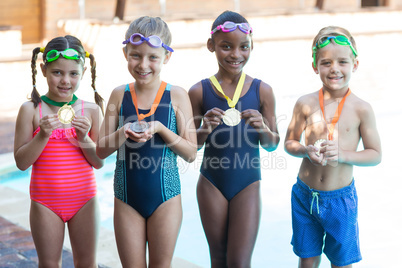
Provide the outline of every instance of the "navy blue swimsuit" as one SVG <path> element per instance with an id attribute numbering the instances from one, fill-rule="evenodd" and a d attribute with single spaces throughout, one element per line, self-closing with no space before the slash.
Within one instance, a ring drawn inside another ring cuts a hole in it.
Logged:
<path id="1" fill-rule="evenodd" d="M 177 155 L 170 149 L 159 135 L 155 134 L 151 139 L 144 143 L 138 143 L 128 138 L 123 145 L 118 149 L 114 181 L 114 189 L 115 197 L 131 206 L 145 218 L 147 218 L 164 202 L 180 194 L 180 183 L 177 162 Z M 146 122 L 157 120 L 159 121 L 170 130 L 177 134 L 176 119 L 175 112 L 171 103 L 170 86 L 168 83 L 157 109 L 153 115 L 144 119 Z M 132 122 L 137 120 L 137 116 L 130 92 L 129 85 L 127 85 L 124 94 L 119 115 L 119 128 L 124 126 L 125 123 Z M 139 113 L 147 114 L 150 110 L 143 110 L 139 109 Z"/>
<path id="2" fill-rule="evenodd" d="M 208 179 L 213 185 L 219 189 L 226 199 L 230 200 L 242 190 L 252 183 L 261 179 L 259 144 L 259 136 L 256 130 L 246 123 L 244 119 L 238 125 L 232 127 L 222 124 L 211 133 L 206 140 L 202 165 L 200 170 L 202 175 Z M 227 100 L 217 95 L 212 87 L 209 79 L 202 80 L 203 94 L 203 115 L 212 108 L 217 107 L 225 111 L 229 108 Z M 241 97 L 235 107 L 239 112 L 249 109 L 260 110 L 260 98 L 259 91 L 261 80 L 254 79 L 247 93 Z"/>

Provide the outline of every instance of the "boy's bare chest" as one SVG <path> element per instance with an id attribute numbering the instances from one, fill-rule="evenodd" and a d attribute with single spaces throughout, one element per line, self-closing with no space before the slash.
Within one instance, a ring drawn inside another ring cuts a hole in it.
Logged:
<path id="1" fill-rule="evenodd" d="M 355 110 L 352 105 L 347 105 L 345 104 L 341 112 L 337 111 L 338 106 L 338 102 L 332 102 L 324 107 L 325 116 L 320 108 L 319 104 L 310 106 L 311 113 L 306 113 L 305 131 L 306 141 L 312 144 L 318 139 L 328 139 L 329 135 L 332 133 L 334 140 L 358 140 L 360 135 L 359 132 L 360 121 Z"/>

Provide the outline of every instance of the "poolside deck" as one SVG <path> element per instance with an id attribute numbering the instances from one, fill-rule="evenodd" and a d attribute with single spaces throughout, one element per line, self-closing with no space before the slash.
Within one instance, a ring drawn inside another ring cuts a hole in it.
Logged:
<path id="1" fill-rule="evenodd" d="M 14 224 L 0 216 L 0 265 L 3 267 L 37 267 L 37 256 L 33 241 L 30 232 L 23 228 Z M 66 252 L 68 254 L 63 254 L 64 256 L 69 254 Z M 68 263 L 68 260 L 64 261 Z"/>

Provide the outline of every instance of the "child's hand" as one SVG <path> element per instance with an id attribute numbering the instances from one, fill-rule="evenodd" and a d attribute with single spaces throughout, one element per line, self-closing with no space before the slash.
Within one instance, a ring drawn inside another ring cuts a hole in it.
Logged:
<path id="1" fill-rule="evenodd" d="M 61 128 L 62 126 L 61 122 L 58 119 L 58 115 L 56 114 L 52 114 L 54 115 L 47 115 L 41 118 L 39 122 L 40 130 L 41 133 L 46 137 L 50 137 L 52 133 L 52 131 L 58 128 Z"/>
<path id="2" fill-rule="evenodd" d="M 129 138 L 134 141 L 138 143 L 140 143 L 145 142 L 151 138 L 152 138 L 152 135 L 149 134 L 149 129 L 148 129 L 144 132 L 140 133 L 134 132 L 130 127 L 132 123 L 128 123 L 124 125 L 124 131 L 126 139 Z"/>
<path id="3" fill-rule="evenodd" d="M 163 126 L 161 122 L 159 121 L 152 121 L 148 123 L 149 127 L 145 132 L 148 136 L 149 134 L 149 139 L 152 138 L 153 134 L 160 132 Z"/>
<path id="4" fill-rule="evenodd" d="M 208 133 L 211 133 L 215 128 L 221 124 L 222 124 L 222 120 L 224 113 L 224 111 L 219 108 L 216 108 L 216 107 L 212 109 L 207 111 L 204 116 L 203 119 L 203 123 L 202 125 L 203 129 L 207 130 Z"/>
<path id="5" fill-rule="evenodd" d="M 325 149 L 323 148 L 320 149 L 312 145 L 308 145 L 306 148 L 308 157 L 313 164 L 318 166 L 326 166 L 327 162 L 327 160 L 324 153 L 321 152 Z M 320 152 L 320 154 L 317 153 Z"/>
<path id="6" fill-rule="evenodd" d="M 79 115 L 81 116 L 75 116 L 74 120 L 72 122 L 72 127 L 74 127 L 76 131 L 78 141 L 83 141 L 87 135 L 91 127 L 91 123 L 90 121 L 87 117 L 83 116 Z"/>
<path id="7" fill-rule="evenodd" d="M 341 159 L 342 159 L 343 151 L 338 147 L 339 143 L 338 141 L 328 140 L 322 144 L 325 148 L 322 150 L 321 150 L 325 156 L 326 159 L 329 165 L 336 167 Z"/>
<path id="8" fill-rule="evenodd" d="M 257 130 L 262 130 L 266 128 L 267 127 L 264 122 L 262 114 L 257 110 L 252 109 L 248 109 L 246 110 L 241 112 L 241 118 L 246 120 L 246 124 L 248 124 Z"/>

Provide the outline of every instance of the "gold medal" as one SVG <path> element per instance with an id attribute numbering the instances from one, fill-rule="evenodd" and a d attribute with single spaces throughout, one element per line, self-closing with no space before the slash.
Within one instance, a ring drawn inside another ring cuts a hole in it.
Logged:
<path id="1" fill-rule="evenodd" d="M 58 117 L 59 121 L 63 124 L 68 124 L 72 122 L 74 118 L 75 114 L 74 110 L 71 105 L 63 105 L 58 111 Z"/>
<path id="2" fill-rule="evenodd" d="M 239 124 L 241 120 L 241 116 L 240 112 L 236 109 L 235 108 L 231 108 L 227 110 L 226 109 L 225 114 L 222 119 L 225 124 L 229 126 L 235 126 Z"/>
<path id="3" fill-rule="evenodd" d="M 241 116 L 240 112 L 236 109 L 234 108 L 238 102 L 240 97 L 245 80 L 246 76 L 247 75 L 243 72 L 240 77 L 234 94 L 233 99 L 230 99 L 224 92 L 221 86 L 215 76 L 210 76 L 210 80 L 217 90 L 219 92 L 224 96 L 227 101 L 228 105 L 230 108 L 229 109 L 225 111 L 225 114 L 222 119 L 224 123 L 228 126 L 235 126 L 239 124 L 241 120 Z"/>
<path id="4" fill-rule="evenodd" d="M 319 156 L 320 156 L 321 152 L 320 154 L 321 147 L 322 148 L 326 146 L 321 146 L 321 142 L 322 143 L 326 141 L 325 139 L 321 139 L 317 140 L 314 144 L 314 147 L 317 147 L 319 151 L 316 152 L 316 155 Z"/>

